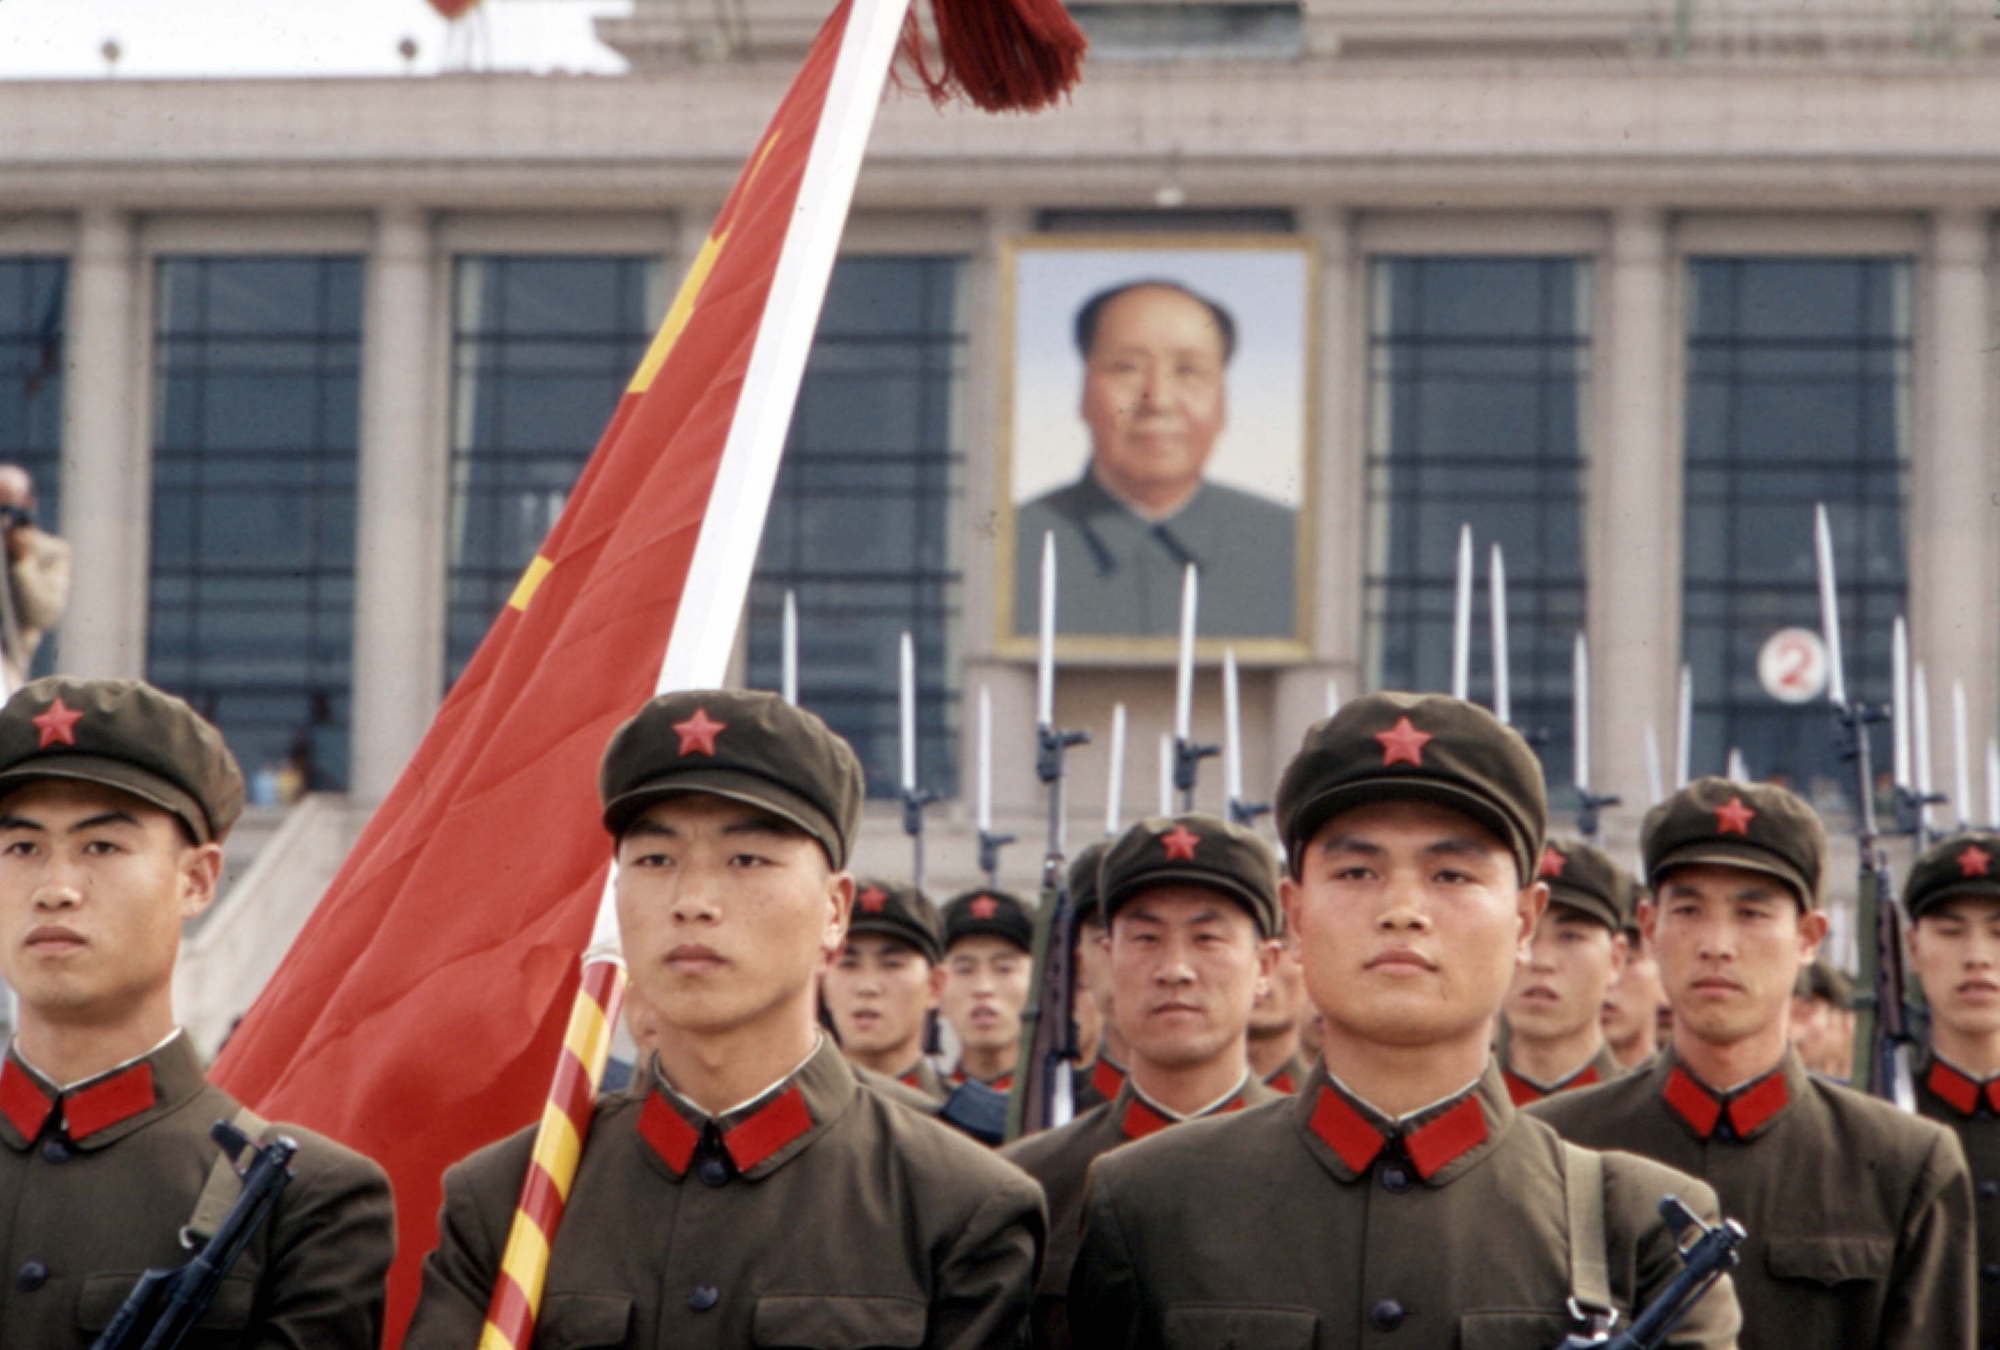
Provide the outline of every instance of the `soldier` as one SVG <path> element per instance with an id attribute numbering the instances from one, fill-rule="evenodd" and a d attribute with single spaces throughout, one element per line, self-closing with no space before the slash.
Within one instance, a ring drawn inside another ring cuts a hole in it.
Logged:
<path id="1" fill-rule="evenodd" d="M 1027 909 L 1017 898 L 997 890 L 982 889 L 963 893 L 946 904 L 943 915 L 944 957 L 940 987 L 940 1014 L 959 1040 L 960 1059 L 947 1078 L 955 1085 L 973 1082 L 1003 1093 L 1011 1089 L 1023 1017 L 1032 979 L 1033 924 Z"/>
<path id="2" fill-rule="evenodd" d="M 381 1330 L 386 1275 L 394 1240 L 388 1180 L 374 1162 L 295 1125 L 265 1126 L 205 1079 L 200 1056 L 173 1016 L 172 979 L 182 925 L 215 900 L 223 843 L 243 804 L 243 777 L 218 732 L 182 701 L 139 682 L 50 677 L 27 684 L 0 709 L 0 972 L 19 996 L 19 1026 L 0 1074 L 0 1241 L 9 1282 L 0 1297 L 0 1345 L 45 1348 L 91 1345 L 128 1296 L 140 1271 L 184 1265 L 183 1225 L 211 1231 L 219 1214 L 196 1207 L 212 1177 L 228 1202 L 240 1191 L 209 1129 L 218 1120 L 233 1120 L 257 1141 L 278 1131 L 298 1141 L 291 1180 L 198 1325 L 190 1344 L 237 1347 L 289 1345 L 373 1350 Z"/>
<path id="3" fill-rule="evenodd" d="M 1310 1011 L 1305 994 L 1304 974 L 1295 943 L 1287 932 L 1280 936 L 1273 971 L 1254 1002 L 1248 1030 L 1248 1048 L 1253 1071 L 1264 1085 L 1282 1094 L 1294 1093 L 1310 1074 L 1310 1059 L 1301 1044 L 1302 1023 Z"/>
<path id="4" fill-rule="evenodd" d="M 1645 1069 L 1610 1084 L 1550 1098 L 1530 1110 L 1579 1143 L 1640 1153 L 1705 1178 L 1749 1232 L 1736 1278 L 1748 1350 L 1782 1345 L 1927 1348 L 1969 1346 L 1973 1320 L 1970 1187 L 1961 1150 L 1948 1130 L 1808 1073 L 1787 1038 L 1791 992 L 1800 967 L 1813 958 L 1829 922 L 1821 907 L 1827 834 L 1811 808 L 1783 787 L 1707 777 L 1691 783 L 1647 812 L 1642 832 L 1648 898 L 1639 909 L 1647 943 L 1656 951 L 1674 1016 L 1672 1043 Z"/>
<path id="5" fill-rule="evenodd" d="M 1019 1344 L 1044 1231 L 1039 1194 L 1025 1177 L 969 1141 L 858 1081 L 844 1056 L 814 1026 L 815 977 L 841 947 L 855 884 L 845 869 L 864 789 L 854 752 L 817 718 L 767 693 L 681 691 L 653 699 L 613 735 L 599 773 L 605 825 L 616 845 L 618 922 L 632 977 L 661 1023 L 656 1050 L 631 1093 L 601 1098 L 549 1259 L 537 1344 L 672 1347 L 822 1344 L 830 1327 L 856 1345 L 999 1347 Z M 423 1294 L 405 1346 L 459 1350 L 476 1343 L 534 1138 L 526 1131 L 479 1151 L 447 1172 L 439 1247 L 427 1257 Z"/>
<path id="6" fill-rule="evenodd" d="M 928 1018 L 938 1001 L 937 964 L 943 953 L 932 903 L 913 887 L 871 878 L 859 883 L 843 949 L 822 978 L 822 995 L 843 1052 L 858 1066 L 891 1077 L 940 1104 L 950 1094 L 940 1074 L 924 1053 Z"/>
<path id="7" fill-rule="evenodd" d="M 1280 890 L 1325 1033 L 1321 1059 L 1298 1095 L 1229 1116 L 1189 1123 L 1102 1157 L 1093 1165 L 1082 1243 L 1070 1287 L 1069 1313 L 1078 1344 L 1326 1347 L 1405 1342 L 1412 1346 L 1551 1347 L 1576 1326 L 1564 1308 L 1630 1310 L 1659 1293 L 1679 1269 L 1674 1240 L 1655 1209 L 1668 1192 L 1713 1218 L 1714 1195 L 1704 1184 L 1642 1159 L 1575 1149 L 1513 1107 L 1490 1053 L 1490 1028 L 1547 893 L 1536 877 L 1547 815 L 1540 766 L 1522 737 L 1476 706 L 1440 695 L 1378 694 L 1357 698 L 1311 729 L 1281 779 L 1276 810 L 1290 870 Z M 1728 1347 L 1739 1322 L 1726 1280 L 1697 1303 L 1668 1344 Z"/>
<path id="8" fill-rule="evenodd" d="M 1132 1054 L 1128 1076 L 1116 1096 L 1059 1128 L 1017 1141 L 1002 1152 L 1041 1183 L 1049 1206 L 1051 1242 L 1037 1289 L 1034 1322 L 1038 1347 L 1070 1345 L 1064 1301 L 1078 1238 L 1086 1173 L 1092 1158 L 1185 1120 L 1235 1111 L 1276 1097 L 1252 1076 L 1245 1047 L 1252 1002 L 1272 970 L 1278 914 L 1276 860 L 1267 844 L 1248 831 L 1210 815 L 1189 814 L 1135 823 L 1103 857 L 1100 894 L 1110 929 L 1106 953 L 1116 1019 Z"/>
<path id="9" fill-rule="evenodd" d="M 1791 1036 L 1808 1070 L 1844 1082 L 1851 1080 L 1855 1029 L 1852 979 L 1821 958 L 1802 970 L 1793 992 Z"/>
<path id="10" fill-rule="evenodd" d="M 1538 873 L 1549 888 L 1549 906 L 1538 922 L 1526 962 L 1516 973 L 1504 1007 L 1503 1073 L 1514 1104 L 1523 1105 L 1560 1091 L 1607 1081 L 1623 1071 L 1606 1044 L 1600 1020 L 1604 1002 L 1625 961 L 1619 901 L 1629 888 L 1624 874 L 1606 854 L 1578 838 L 1550 842 L 1543 851 Z"/>
<path id="11" fill-rule="evenodd" d="M 1625 960 L 1622 970 L 1605 995 L 1600 1021 L 1607 1044 L 1621 1069 L 1631 1069 L 1651 1058 L 1659 1045 L 1666 1004 L 1657 961 L 1637 927 L 1636 912 L 1644 888 L 1620 868 L 1628 887 L 1620 902 L 1621 934 L 1625 940 Z"/>
<path id="12" fill-rule="evenodd" d="M 1115 1098 L 1125 1079 L 1129 1055 L 1112 1016 L 1113 991 L 1106 966 L 1106 926 L 1099 899 L 1099 865 L 1112 840 L 1107 838 L 1092 842 L 1068 862 L 1067 885 L 1075 917 L 1073 1014 L 1080 1054 L 1072 1082 L 1073 1101 L 1077 1115 Z"/>
<path id="13" fill-rule="evenodd" d="M 1907 941 L 1911 971 L 1920 982 L 1930 1014 L 1932 1053 L 1916 1074 L 1918 1111 L 1949 1126 L 1957 1135 L 1970 1165 L 1974 1183 L 1979 1270 L 1978 1346 L 2000 1348 L 2000 865 L 2000 832 L 1985 830 L 1953 835 L 1928 848 L 1913 867 L 1904 890 L 1904 907 L 1911 921 Z"/>

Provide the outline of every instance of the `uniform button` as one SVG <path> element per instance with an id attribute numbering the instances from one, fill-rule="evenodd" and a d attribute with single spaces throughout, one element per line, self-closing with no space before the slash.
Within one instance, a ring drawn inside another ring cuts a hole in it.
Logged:
<path id="1" fill-rule="evenodd" d="M 64 1163 L 74 1157 L 74 1150 L 67 1140 L 57 1137 L 52 1137 L 44 1141 L 41 1149 L 42 1155 L 47 1162 L 54 1164 Z"/>
<path id="2" fill-rule="evenodd" d="M 15 1283 L 17 1289 L 23 1292 L 31 1292 L 39 1288 L 47 1281 L 49 1274 L 48 1266 L 39 1261 L 32 1260 L 27 1262 L 16 1272 Z"/>
<path id="3" fill-rule="evenodd" d="M 1411 1185 L 1411 1179 L 1408 1170 L 1400 1164 L 1388 1164 L 1381 1169 L 1380 1177 L 1382 1185 L 1388 1190 L 1394 1193 L 1405 1192 Z"/>
<path id="4" fill-rule="evenodd" d="M 2000 1196 L 2000 1181 L 1990 1180 L 1981 1180 L 1977 1186 L 1977 1195 L 1983 1199 L 1991 1199 Z"/>
<path id="5" fill-rule="evenodd" d="M 1375 1328 L 1385 1332 L 1395 1330 L 1405 1318 L 1405 1310 L 1399 1302 L 1393 1299 L 1385 1299 L 1374 1305 L 1370 1312 L 1370 1320 Z"/>
<path id="6" fill-rule="evenodd" d="M 719 1187 L 727 1182 L 729 1175 L 728 1167 L 721 1158 L 712 1156 L 703 1159 L 697 1166 L 696 1171 L 698 1177 L 705 1184 L 711 1187 Z"/>
<path id="7" fill-rule="evenodd" d="M 688 1306 L 693 1310 L 698 1312 L 710 1310 L 716 1306 L 721 1296 L 716 1286 L 705 1283 L 696 1285 L 688 1296 Z"/>

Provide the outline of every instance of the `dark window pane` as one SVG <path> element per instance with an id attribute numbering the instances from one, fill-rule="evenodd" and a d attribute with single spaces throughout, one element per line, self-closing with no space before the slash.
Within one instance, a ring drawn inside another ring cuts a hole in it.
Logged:
<path id="1" fill-rule="evenodd" d="M 353 257 L 167 257 L 158 263 L 148 675 L 218 721 L 258 793 L 289 760 L 312 789 L 345 785 L 352 615 L 362 263 Z"/>
<path id="2" fill-rule="evenodd" d="M 1833 743 L 1823 705 L 1782 705 L 1763 691 L 1756 674 L 1757 651 L 1779 627 L 1820 627 L 1812 533 L 1812 505 L 1825 502 L 1832 525 L 1849 689 L 1863 701 L 1888 701 L 1890 623 L 1906 602 L 1903 519 L 1911 345 L 1910 263 L 1899 259 L 1717 259 L 1691 262 L 1684 525 L 1683 646 L 1696 683 L 1692 772 L 1721 772 L 1730 749 L 1741 750 L 1751 774 L 1787 782 L 1821 806 L 1851 805 L 1854 787 Z"/>
<path id="3" fill-rule="evenodd" d="M 1370 277 L 1370 565 L 1365 589 L 1373 687 L 1430 690 L 1449 689 L 1456 560 L 1461 525 L 1473 526 L 1480 583 L 1476 589 L 1470 696 L 1491 702 L 1493 684 L 1487 574 L 1491 544 L 1502 546 L 1507 574 L 1510 691 L 1514 723 L 1538 740 L 1557 799 L 1573 780 L 1570 763 L 1571 646 L 1583 618 L 1580 403 L 1589 360 L 1589 267 L 1571 258 L 1379 258 Z"/>

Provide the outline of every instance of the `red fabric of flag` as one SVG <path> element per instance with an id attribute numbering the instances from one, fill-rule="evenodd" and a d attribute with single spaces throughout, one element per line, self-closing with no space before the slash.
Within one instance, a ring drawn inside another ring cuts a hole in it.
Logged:
<path id="1" fill-rule="evenodd" d="M 427 0 L 431 7 L 447 20 L 455 20 L 462 17 L 478 6 L 481 0 Z"/>
<path id="2" fill-rule="evenodd" d="M 612 729 L 652 693 L 847 19 L 845 3 L 830 18 L 719 216 L 672 309 L 540 552 L 285 959 L 215 1066 L 214 1079 L 265 1116 L 315 1127 L 379 1160 L 395 1182 L 399 1245 L 390 1288 L 388 1344 L 397 1345 L 419 1287 L 421 1261 L 434 1244 L 443 1169 L 461 1156 L 538 1118 L 611 852 L 599 820 L 594 771 Z"/>

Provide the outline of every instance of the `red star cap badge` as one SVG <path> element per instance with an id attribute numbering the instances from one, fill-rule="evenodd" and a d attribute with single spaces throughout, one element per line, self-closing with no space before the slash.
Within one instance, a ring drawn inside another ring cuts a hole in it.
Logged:
<path id="1" fill-rule="evenodd" d="M 1201 836 L 1187 829 L 1184 824 L 1176 823 L 1174 829 L 1157 837 L 1164 847 L 1167 860 L 1182 860 L 1193 861 Z"/>
<path id="2" fill-rule="evenodd" d="M 871 886 L 864 889 L 858 896 L 859 907 L 864 911 L 870 913 L 879 913 L 883 911 L 888 897 L 886 893 L 878 887 Z"/>
<path id="3" fill-rule="evenodd" d="M 68 708 L 61 698 L 57 696 L 44 711 L 30 720 L 40 731 L 39 748 L 45 748 L 58 742 L 73 746 L 77 744 L 73 728 L 83 715 L 81 711 Z"/>
<path id="4" fill-rule="evenodd" d="M 998 902 L 991 896 L 982 894 L 974 898 L 969 905 L 969 909 L 974 918 L 985 920 L 994 918 L 998 909 Z"/>
<path id="5" fill-rule="evenodd" d="M 1740 797 L 1732 796 L 1729 802 L 1715 809 L 1717 832 L 1748 835 L 1750 823 L 1757 813 L 1743 802 Z"/>
<path id="6" fill-rule="evenodd" d="M 1391 728 L 1374 735 L 1384 748 L 1383 767 L 1400 763 L 1422 766 L 1422 749 L 1434 736 L 1414 727 L 1407 716 L 1401 716 Z"/>
<path id="7" fill-rule="evenodd" d="M 672 729 L 679 735 L 678 755 L 698 754 L 712 757 L 716 752 L 716 738 L 726 728 L 726 724 L 713 721 L 708 717 L 705 708 L 698 708 L 692 717 L 672 725 Z"/>
<path id="8" fill-rule="evenodd" d="M 1567 858 L 1552 845 L 1547 845 L 1541 858 L 1538 869 L 1538 877 L 1547 878 L 1560 877 L 1566 869 Z"/>
<path id="9" fill-rule="evenodd" d="M 1970 844 L 1956 857 L 1963 877 L 1990 875 L 1991 854 L 1976 844 Z"/>

